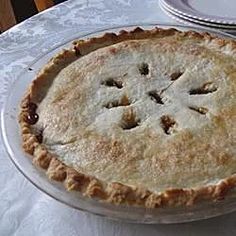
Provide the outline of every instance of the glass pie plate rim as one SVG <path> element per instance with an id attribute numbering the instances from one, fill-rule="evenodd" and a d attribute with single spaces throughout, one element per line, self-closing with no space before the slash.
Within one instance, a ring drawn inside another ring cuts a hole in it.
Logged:
<path id="1" fill-rule="evenodd" d="M 70 192 L 66 191 L 62 183 L 58 183 L 54 181 L 50 181 L 43 171 L 32 164 L 32 158 L 22 150 L 21 145 L 20 129 L 17 121 L 19 109 L 19 103 L 23 96 L 29 84 L 34 78 L 37 71 L 55 54 L 62 49 L 72 45 L 70 43 L 77 39 L 90 38 L 95 36 L 102 35 L 106 32 L 118 32 L 123 29 L 128 30 L 134 29 L 135 27 L 139 26 L 145 29 L 149 29 L 154 27 L 169 28 L 174 28 L 182 30 L 193 30 L 203 32 L 208 32 L 223 37 L 227 37 L 234 38 L 234 36 L 228 34 L 202 27 L 194 27 L 171 24 L 154 23 L 139 24 L 118 26 L 110 28 L 104 28 L 91 32 L 85 34 L 81 33 L 76 34 L 72 37 L 68 37 L 51 49 L 44 53 L 31 63 L 29 67 L 25 68 L 22 72 L 12 84 L 9 92 L 1 111 L 1 132 L 4 146 L 11 160 L 20 172 L 37 188 L 54 199 L 76 209 L 89 212 L 98 215 L 112 219 L 116 219 L 134 223 L 180 223 L 209 218 L 232 212 L 236 209 L 236 204 L 234 194 L 223 201 L 217 202 L 203 202 L 190 207 L 166 208 L 149 209 L 122 205 L 116 206 L 116 205 L 100 202 L 95 199 L 91 199 L 83 196 L 78 192 Z"/>

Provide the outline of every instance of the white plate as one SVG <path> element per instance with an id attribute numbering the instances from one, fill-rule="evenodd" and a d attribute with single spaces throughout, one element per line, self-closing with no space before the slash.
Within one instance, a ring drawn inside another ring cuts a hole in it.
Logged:
<path id="1" fill-rule="evenodd" d="M 73 208 L 86 211 L 109 218 L 118 219 L 138 223 L 171 223 L 184 222 L 207 218 L 231 212 L 236 210 L 236 205 L 235 196 L 229 196 L 224 201 L 216 202 L 204 202 L 191 207 L 173 208 L 148 209 L 135 207 L 120 206 L 99 202 L 94 199 L 90 199 L 82 196 L 79 192 L 70 192 L 66 191 L 62 184 L 51 181 L 49 181 L 44 172 L 36 168 L 32 163 L 30 156 L 23 152 L 19 126 L 18 122 L 19 104 L 27 88 L 35 76 L 39 69 L 43 67 L 51 57 L 63 48 L 67 48 L 76 38 L 84 39 L 102 35 L 107 32 L 118 32 L 124 29 L 131 30 L 140 25 L 145 29 L 151 29 L 156 26 L 164 28 L 176 28 L 183 31 L 192 30 L 203 32 L 208 31 L 204 28 L 192 28 L 184 26 L 157 24 L 144 24 L 132 26 L 125 26 L 101 30 L 89 34 L 83 35 L 77 34 L 63 38 L 59 45 L 48 51 L 32 63 L 29 68 L 24 69 L 18 79 L 12 84 L 1 113 L 1 127 L 3 142 L 12 161 L 23 175 L 40 190 L 57 200 Z M 220 37 L 232 37 L 229 35 L 207 30 L 211 33 Z"/>
<path id="2" fill-rule="evenodd" d="M 183 15 L 169 7 L 165 2 L 165 0 L 161 0 L 159 1 L 162 8 L 163 8 L 170 13 L 185 20 L 191 21 L 197 24 L 199 24 L 203 26 L 217 28 L 215 29 L 232 30 L 236 31 L 236 25 L 230 25 L 215 23 L 203 21 Z"/>
<path id="3" fill-rule="evenodd" d="M 191 18 L 187 17 L 176 12 L 169 8 L 168 7 L 164 2 L 165 1 L 161 0 L 159 1 L 161 9 L 169 16 L 175 19 L 176 20 L 186 24 L 186 23 L 194 25 L 199 25 L 201 26 L 213 28 L 217 30 L 220 30 L 231 33 L 236 33 L 236 26 L 235 26 L 226 27 L 226 25 L 216 24 L 208 22 L 201 21 Z"/>
<path id="4" fill-rule="evenodd" d="M 163 0 L 168 7 L 182 15 L 199 20 L 209 22 L 230 25 L 236 25 L 236 1 L 234 0 Z"/>
<path id="5" fill-rule="evenodd" d="M 194 23 L 183 19 L 177 16 L 176 16 L 168 11 L 168 10 L 165 9 L 161 3 L 160 2 L 160 7 L 166 15 L 167 15 L 174 20 L 182 24 L 192 27 L 196 27 L 200 26 Z"/>

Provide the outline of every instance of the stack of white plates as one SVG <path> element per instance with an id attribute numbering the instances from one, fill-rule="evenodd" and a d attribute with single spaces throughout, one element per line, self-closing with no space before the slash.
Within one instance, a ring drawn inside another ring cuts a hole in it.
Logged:
<path id="1" fill-rule="evenodd" d="M 236 33 L 236 0 L 159 0 L 162 10 L 171 17 L 180 22 L 183 23 L 194 26 L 198 25 L 212 28 L 229 32 Z"/>

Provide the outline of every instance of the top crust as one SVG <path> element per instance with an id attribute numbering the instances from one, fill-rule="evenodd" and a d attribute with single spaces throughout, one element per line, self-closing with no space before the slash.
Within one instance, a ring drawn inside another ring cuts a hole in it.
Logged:
<path id="1" fill-rule="evenodd" d="M 190 205 L 198 200 L 207 199 L 222 199 L 236 184 L 235 126 L 236 116 L 235 96 L 236 84 L 236 41 L 216 38 L 206 33 L 182 32 L 172 29 L 165 30 L 158 28 L 147 30 L 137 28 L 130 32 L 122 31 L 117 35 L 109 32 L 102 37 L 76 41 L 72 49 L 66 50 L 57 55 L 45 66 L 31 85 L 22 103 L 19 121 L 21 126 L 24 150 L 34 157 L 34 163 L 45 169 L 49 178 L 64 182 L 67 190 L 80 190 L 85 196 L 94 197 L 117 204 L 123 203 L 151 208 L 164 206 Z M 29 116 L 35 117 L 35 111 L 39 117 L 29 123 Z M 32 104 L 37 104 L 37 108 L 32 109 Z"/>

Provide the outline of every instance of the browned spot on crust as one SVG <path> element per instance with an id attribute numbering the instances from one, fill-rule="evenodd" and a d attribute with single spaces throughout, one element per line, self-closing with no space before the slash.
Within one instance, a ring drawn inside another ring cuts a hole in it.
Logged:
<path id="1" fill-rule="evenodd" d="M 213 82 L 209 82 L 204 84 L 200 87 L 191 89 L 189 92 L 190 95 L 198 95 L 212 93 L 216 91 L 217 91 L 217 86 L 212 83 Z"/>
<path id="2" fill-rule="evenodd" d="M 216 160 L 218 165 L 223 165 L 221 166 L 225 165 L 232 160 L 232 157 L 227 154 L 223 153 L 225 154 L 222 154 L 218 156 L 215 156 L 218 158 Z"/>
<path id="3" fill-rule="evenodd" d="M 122 103 L 125 107 L 126 106 L 130 105 L 130 103 L 129 99 L 127 95 L 123 95 L 125 96 L 122 96 L 121 101 L 121 105 Z"/>
<path id="4" fill-rule="evenodd" d="M 117 53 L 117 48 L 113 47 L 111 47 L 110 49 L 109 47 L 109 52 L 114 55 L 115 54 Z"/>
<path id="5" fill-rule="evenodd" d="M 179 71 L 175 72 L 170 75 L 171 80 L 174 81 L 180 78 L 183 74 L 183 72 Z"/>
<path id="6" fill-rule="evenodd" d="M 120 100 L 116 100 L 109 102 L 104 106 L 109 109 L 116 107 L 123 106 L 129 106 L 131 104 L 128 97 L 125 95 L 124 94 Z"/>
<path id="7" fill-rule="evenodd" d="M 78 57 L 82 56 L 81 52 L 80 51 L 79 47 L 74 46 L 75 55 Z"/>
<path id="8" fill-rule="evenodd" d="M 127 110 L 123 113 L 123 114 L 121 122 L 121 126 L 124 130 L 128 130 L 134 128 L 138 126 L 140 122 L 140 119 L 137 118 L 135 113 L 132 108 Z"/>
<path id="9" fill-rule="evenodd" d="M 98 197 L 102 199 L 106 199 L 107 198 L 107 194 L 104 192 L 103 187 L 101 183 L 101 182 L 96 179 L 92 179 L 94 180 L 91 180 L 89 184 L 85 193 L 86 196 L 93 197 Z"/>
<path id="10" fill-rule="evenodd" d="M 146 63 L 140 63 L 142 64 L 138 65 L 138 68 L 141 75 L 148 75 L 149 73 L 149 65 Z"/>
<path id="11" fill-rule="evenodd" d="M 145 31 L 142 29 L 143 28 L 138 27 L 136 28 L 132 31 L 130 32 L 135 33 L 140 33 Z"/>
<path id="12" fill-rule="evenodd" d="M 86 188 L 90 181 L 90 177 L 86 176 L 85 175 L 81 173 L 81 174 L 76 171 L 75 170 L 71 168 L 67 168 L 66 171 L 67 176 L 65 182 L 66 187 L 69 191 L 76 190 L 80 190 L 86 189 Z"/>
<path id="13" fill-rule="evenodd" d="M 162 100 L 162 99 L 159 93 L 155 90 L 148 92 L 148 94 L 151 98 L 152 100 L 159 104 L 163 105 L 164 103 Z"/>
<path id="14" fill-rule="evenodd" d="M 119 89 L 121 89 L 123 86 L 123 82 L 119 79 L 114 78 L 110 78 L 106 79 L 104 82 L 103 80 L 101 84 L 109 87 L 115 87 Z"/>
<path id="15" fill-rule="evenodd" d="M 109 186 L 110 188 L 109 195 L 109 199 L 108 197 L 107 201 L 116 204 L 120 204 L 126 201 L 126 199 L 129 199 L 129 195 L 132 193 L 132 189 L 129 187 L 125 185 L 118 183 L 113 183 Z"/>
<path id="16" fill-rule="evenodd" d="M 208 109 L 204 107 L 201 107 L 189 106 L 189 109 L 197 112 L 200 114 L 205 115 L 208 111 Z"/>
<path id="17" fill-rule="evenodd" d="M 49 167 L 47 171 L 47 174 L 50 179 L 52 179 L 56 181 L 64 181 L 66 178 L 66 166 L 59 161 L 59 160 L 54 157 L 53 157 L 50 163 Z"/>
<path id="18" fill-rule="evenodd" d="M 42 148 L 40 152 L 36 152 L 39 153 L 35 155 L 38 155 L 34 158 L 33 162 L 34 160 L 34 163 L 44 169 L 47 169 L 48 168 L 52 158 L 51 154 L 50 156 L 47 151 L 43 149 Z"/>
<path id="19" fill-rule="evenodd" d="M 173 128 L 176 126 L 176 122 L 172 117 L 168 115 L 165 115 L 161 117 L 161 125 L 165 133 L 169 135 L 170 134 L 173 132 Z"/>

